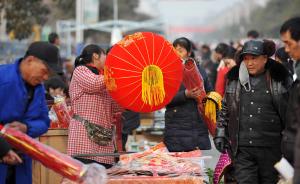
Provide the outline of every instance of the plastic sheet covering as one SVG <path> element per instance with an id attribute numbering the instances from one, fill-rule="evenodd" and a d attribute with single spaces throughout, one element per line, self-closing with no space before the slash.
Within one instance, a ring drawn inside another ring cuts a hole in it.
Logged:
<path id="1" fill-rule="evenodd" d="M 62 184 L 105 184 L 107 183 L 107 179 L 106 170 L 103 166 L 95 163 L 91 164 L 86 165 L 88 166 L 88 167 L 87 171 L 83 178 L 82 182 L 75 182 L 70 180 L 64 177 L 61 183 Z"/>

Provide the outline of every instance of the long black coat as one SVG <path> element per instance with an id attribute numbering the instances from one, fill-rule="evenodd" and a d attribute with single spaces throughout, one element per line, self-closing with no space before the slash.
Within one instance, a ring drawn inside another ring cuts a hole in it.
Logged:
<path id="1" fill-rule="evenodd" d="M 300 81 L 296 80 L 289 91 L 290 92 L 289 99 L 288 108 L 287 106 L 286 121 L 285 128 L 283 132 L 282 143 L 282 151 L 285 158 L 293 165 L 294 165 L 294 149 L 297 131 L 297 127 L 299 126 L 300 120 L 300 91 Z"/>
<path id="2" fill-rule="evenodd" d="M 165 119 L 165 124 L 164 141 L 169 151 L 173 152 L 188 151 L 194 150 L 198 148 L 202 150 L 206 150 L 211 149 L 211 146 L 207 127 L 200 116 L 197 109 L 197 102 L 193 99 L 186 98 L 185 93 L 185 88 L 182 83 L 180 89 L 170 103 L 166 106 Z M 200 72 L 204 81 L 204 86 L 207 93 L 212 90 L 206 74 L 204 70 L 198 66 Z"/>
<path id="3" fill-rule="evenodd" d="M 298 62 L 295 72 L 297 75 L 298 79 L 294 82 L 292 87 L 290 91 L 291 94 L 290 94 L 288 110 L 287 115 L 289 121 L 287 121 L 287 125 L 285 129 L 285 134 L 284 134 L 287 138 L 284 142 L 289 143 L 289 147 L 288 148 L 284 153 L 286 154 L 285 157 L 290 156 L 293 160 L 294 158 L 294 166 L 295 170 L 294 175 L 294 183 L 300 183 L 300 156 L 299 158 L 300 152 L 300 100 L 300 65 Z M 295 140 L 295 145 L 294 143 Z"/>
<path id="4" fill-rule="evenodd" d="M 241 86 L 238 80 L 239 76 L 239 66 L 236 66 L 230 70 L 227 76 L 228 81 L 226 87 L 225 95 L 223 99 L 223 107 L 218 117 L 217 124 L 217 128 L 225 128 L 226 133 L 229 140 L 231 149 L 229 149 L 231 156 L 235 156 L 238 147 L 239 123 L 239 114 L 240 100 L 240 94 Z M 292 78 L 282 64 L 277 63 L 273 60 L 269 59 L 265 67 L 267 71 L 268 78 L 269 78 L 268 82 L 272 97 L 275 108 L 279 114 L 282 125 L 284 126 L 285 120 L 285 116 L 287 107 L 288 95 L 288 90 L 292 82 Z"/>
<path id="5" fill-rule="evenodd" d="M 122 114 L 122 126 L 123 124 L 122 133 L 125 134 L 131 134 L 133 130 L 134 130 L 139 127 L 140 123 L 140 113 L 131 111 L 129 110 L 125 110 Z"/>

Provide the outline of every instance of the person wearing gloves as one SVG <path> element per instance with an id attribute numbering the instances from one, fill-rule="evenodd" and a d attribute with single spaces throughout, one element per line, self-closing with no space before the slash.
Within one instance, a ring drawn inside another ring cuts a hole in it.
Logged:
<path id="1" fill-rule="evenodd" d="M 218 116 L 216 134 L 214 141 L 216 148 L 221 152 L 225 152 L 226 148 L 231 157 L 235 171 L 235 176 L 238 183 L 248 184 L 264 184 L 275 183 L 278 179 L 277 173 L 273 165 L 281 159 L 281 151 L 280 147 L 282 134 L 281 133 L 284 127 L 288 96 L 288 90 L 292 83 L 292 79 L 285 67 L 269 57 L 275 53 L 275 46 L 274 42 L 266 40 L 249 40 L 243 47 L 241 54 L 242 62 L 230 70 L 227 76 L 227 84 L 223 102 L 223 107 Z"/>
<path id="2" fill-rule="evenodd" d="M 34 42 L 29 47 L 24 57 L 19 59 L 14 64 L 0 65 L 0 100 L 1 104 L 0 109 L 0 122 L 1 124 L 25 133 L 31 137 L 35 138 L 47 132 L 50 122 L 48 115 L 48 110 L 45 99 L 45 90 L 42 83 L 49 78 L 49 76 L 52 72 L 52 66 L 56 65 L 58 61 L 57 48 L 49 43 L 45 42 Z M 21 164 L 13 165 L 8 165 L 4 163 L 0 163 L 0 183 L 32 184 L 32 160 L 26 154 L 19 154 L 23 162 Z"/>

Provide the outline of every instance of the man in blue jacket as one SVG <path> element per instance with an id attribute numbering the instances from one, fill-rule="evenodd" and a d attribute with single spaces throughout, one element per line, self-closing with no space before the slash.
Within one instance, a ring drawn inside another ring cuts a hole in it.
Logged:
<path id="1" fill-rule="evenodd" d="M 24 57 L 17 60 L 14 64 L 0 65 L 0 100 L 1 104 L 0 109 L 0 123 L 2 124 L 18 130 L 34 138 L 44 134 L 48 129 L 50 121 L 48 117 L 48 111 L 45 99 L 45 91 L 42 83 L 47 80 L 51 72 L 51 68 L 58 63 L 58 51 L 56 47 L 46 42 L 34 42 L 29 47 Z M 0 183 L 2 184 L 6 183 L 13 184 L 32 184 L 32 160 L 27 155 L 20 153 L 20 157 L 22 158 L 22 163 L 14 165 L 0 164 Z"/>

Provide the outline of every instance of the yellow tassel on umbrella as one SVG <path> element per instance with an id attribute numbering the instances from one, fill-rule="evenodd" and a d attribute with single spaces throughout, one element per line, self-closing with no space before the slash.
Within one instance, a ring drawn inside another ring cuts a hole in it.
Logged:
<path id="1" fill-rule="evenodd" d="M 164 83 L 162 70 L 157 66 L 155 65 L 148 65 L 143 69 L 142 76 L 142 101 L 147 104 L 151 106 L 153 105 L 157 105 L 161 104 L 164 100 L 165 96 Z"/>

